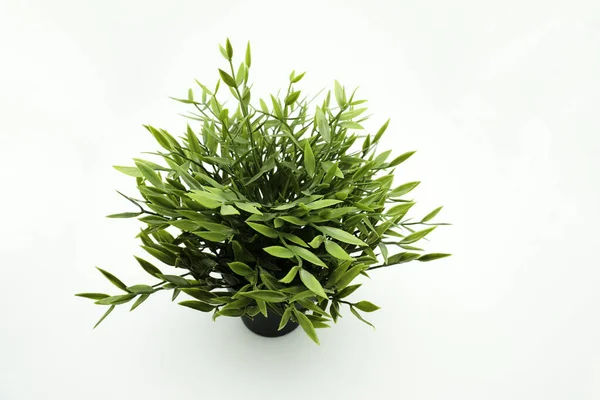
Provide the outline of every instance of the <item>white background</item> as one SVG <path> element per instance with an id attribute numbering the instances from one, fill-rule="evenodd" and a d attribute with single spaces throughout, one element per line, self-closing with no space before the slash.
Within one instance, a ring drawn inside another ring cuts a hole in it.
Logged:
<path id="1" fill-rule="evenodd" d="M 0 208 L 2 215 L 0 229 L 0 400 L 43 399 L 240 399 L 600 399 L 600 265 L 598 258 L 600 183 L 600 13 L 594 1 L 301 1 L 25 1 L 3 0 L 0 5 Z M 238 320 L 222 318 L 213 324 L 209 316 L 171 304 L 166 294 L 152 298 L 133 313 L 118 308 L 97 330 L 90 329 L 105 309 L 72 295 L 84 291 L 113 291 L 93 266 L 109 269 L 130 284 L 146 282 L 146 276 L 131 255 L 143 253 L 134 237 L 139 226 L 135 220 L 107 220 L 105 214 L 131 210 L 113 189 L 134 193 L 134 181 L 110 168 L 158 147 L 140 125 L 145 122 L 181 134 L 186 122 L 176 114 L 187 109 L 167 96 L 184 96 L 195 78 L 213 85 L 224 62 L 216 46 L 229 36 L 239 57 L 248 39 L 253 43 L 252 79 L 259 94 L 285 86 L 290 70 L 309 71 L 299 87 L 310 93 L 339 80 L 350 88 L 359 85 L 374 114 L 369 129 L 376 129 L 389 116 L 393 120 L 382 144 L 398 153 L 418 148 L 418 153 L 398 171 L 397 184 L 416 179 L 423 182 L 414 192 L 417 216 L 444 204 L 440 219 L 455 224 L 432 233 L 428 250 L 454 253 L 454 257 L 429 264 L 413 263 L 377 271 L 354 299 L 371 299 L 383 309 L 368 316 L 377 327 L 376 332 L 347 314 L 334 328 L 320 332 L 322 346 L 313 345 L 300 331 L 276 340 L 251 335 Z"/>

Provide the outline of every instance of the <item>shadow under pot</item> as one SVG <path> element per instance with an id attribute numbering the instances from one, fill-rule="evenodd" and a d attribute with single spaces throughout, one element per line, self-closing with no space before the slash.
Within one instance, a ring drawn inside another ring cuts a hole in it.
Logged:
<path id="1" fill-rule="evenodd" d="M 283 336 L 295 330 L 299 326 L 298 323 L 288 320 L 286 326 L 280 330 L 278 329 L 281 322 L 282 317 L 269 307 L 267 309 L 267 317 L 260 313 L 252 317 L 246 315 L 240 316 L 243 323 L 251 332 L 264 337 L 278 337 Z M 229 276 L 223 276 L 223 279 L 233 286 L 227 290 L 231 292 L 237 292 L 238 289 L 242 287 L 238 282 L 234 282 Z"/>

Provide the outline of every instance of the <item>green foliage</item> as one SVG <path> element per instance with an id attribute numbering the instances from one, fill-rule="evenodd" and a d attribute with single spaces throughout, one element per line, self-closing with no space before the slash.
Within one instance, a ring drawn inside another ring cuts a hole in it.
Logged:
<path id="1" fill-rule="evenodd" d="M 161 150 L 150 153 L 149 160 L 133 159 L 134 166 L 114 166 L 118 171 L 134 178 L 139 194 L 132 197 L 119 193 L 135 206 L 135 210 L 109 215 L 110 218 L 137 218 L 144 225 L 138 235 L 142 249 L 166 267 L 159 267 L 137 256 L 138 264 L 158 282 L 128 286 L 108 271 L 98 269 L 121 293 L 114 295 L 99 293 L 81 293 L 76 295 L 109 307 L 98 324 L 117 306 L 135 300 L 130 309 L 134 310 L 152 294 L 172 290 L 172 301 L 182 292 L 191 299 L 178 303 L 193 310 L 212 313 L 213 319 L 222 316 L 282 315 L 280 330 L 290 321 L 298 323 L 312 340 L 319 343 L 315 329 L 329 327 L 328 322 L 338 320 L 346 305 L 357 318 L 369 324 L 358 311 L 372 312 L 380 308 L 368 301 L 351 302 L 346 299 L 362 286 L 354 281 L 369 271 L 417 260 L 425 262 L 447 257 L 446 253 L 426 253 L 414 244 L 426 238 L 438 224 L 431 222 L 442 209 L 437 208 L 417 221 L 407 217 L 416 202 L 404 197 L 419 185 L 418 181 L 403 183 L 392 188 L 394 169 L 415 154 L 410 150 L 394 157 L 391 150 L 376 151 L 382 137 L 391 128 L 389 119 L 376 131 L 371 133 L 362 128 L 368 117 L 364 102 L 337 81 L 318 105 L 295 86 L 306 74 L 290 73 L 288 89 L 264 99 L 252 99 L 250 78 L 252 57 L 249 42 L 244 50 L 242 63 L 234 68 L 234 48 L 228 39 L 219 48 L 227 66 L 217 71 L 219 80 L 213 90 L 200 82 L 182 98 L 174 99 L 190 107 L 189 122 L 179 137 L 159 128 L 144 126 L 157 142 Z M 165 268 L 178 270 L 184 273 L 163 273 Z"/>

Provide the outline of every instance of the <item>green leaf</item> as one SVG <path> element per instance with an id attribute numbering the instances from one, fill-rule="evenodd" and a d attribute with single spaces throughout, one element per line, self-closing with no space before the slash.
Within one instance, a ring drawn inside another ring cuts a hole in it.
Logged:
<path id="1" fill-rule="evenodd" d="M 353 315 L 355 315 L 359 320 L 375 329 L 374 325 L 369 322 L 362 317 L 355 309 L 353 306 L 350 306 L 350 309 Z"/>
<path id="2" fill-rule="evenodd" d="M 311 247 L 316 249 L 317 248 L 323 243 L 325 239 L 322 235 L 319 235 L 315 237 L 309 242 L 309 244 Z"/>
<path id="3" fill-rule="evenodd" d="M 315 114 L 316 125 L 320 134 L 327 143 L 331 142 L 331 133 L 329 124 L 323 112 L 320 108 L 317 108 Z"/>
<path id="4" fill-rule="evenodd" d="M 386 130 L 387 130 L 390 120 L 389 118 L 384 124 L 378 131 L 374 137 L 373 142 L 373 143 L 377 143 L 380 139 Z"/>
<path id="5" fill-rule="evenodd" d="M 388 167 L 394 167 L 400 164 L 405 161 L 412 156 L 415 152 L 416 151 L 409 151 L 411 152 L 407 152 L 399 156 L 389 163 Z"/>
<path id="6" fill-rule="evenodd" d="M 183 231 L 192 232 L 197 230 L 201 227 L 200 226 L 197 222 L 184 219 L 180 219 L 182 220 L 170 221 L 169 220 L 169 224 Z"/>
<path id="7" fill-rule="evenodd" d="M 278 329 L 278 331 L 283 329 L 287 324 L 290 318 L 293 308 L 289 307 L 287 308 L 286 308 L 282 316 Z"/>
<path id="8" fill-rule="evenodd" d="M 140 284 L 141 285 L 136 285 L 128 287 L 127 289 L 131 292 L 137 294 L 150 294 L 154 293 L 155 289 L 152 286 Z"/>
<path id="9" fill-rule="evenodd" d="M 296 255 L 309 262 L 313 264 L 327 268 L 327 265 L 319 258 L 313 253 L 310 251 L 301 247 L 296 246 L 292 245 L 288 245 L 288 248 L 293 251 Z"/>
<path id="10" fill-rule="evenodd" d="M 165 252 L 165 251 L 160 250 L 153 247 L 145 246 L 140 246 L 151 255 L 156 258 L 160 261 L 168 265 L 174 266 L 176 261 L 176 257 L 174 254 Z"/>
<path id="11" fill-rule="evenodd" d="M 277 303 L 286 301 L 288 297 L 283 293 L 277 291 L 267 290 L 256 290 L 249 292 L 237 292 L 241 296 L 248 297 L 257 300 L 261 300 L 266 302 Z"/>
<path id="12" fill-rule="evenodd" d="M 345 231 L 338 228 L 331 227 L 325 226 L 315 226 L 318 230 L 334 239 L 341 241 L 345 243 L 352 244 L 360 246 L 367 246 L 367 244 L 358 238 L 351 234 Z"/>
<path id="13" fill-rule="evenodd" d="M 308 222 L 299 218 L 292 216 L 282 216 L 278 218 L 286 222 L 296 225 L 301 226 L 303 226 L 307 225 Z"/>
<path id="14" fill-rule="evenodd" d="M 237 86 L 235 81 L 231 75 L 221 69 L 218 69 L 219 73 L 224 83 L 231 87 L 236 88 Z"/>
<path id="15" fill-rule="evenodd" d="M 105 313 L 94 326 L 93 329 L 94 329 L 114 310 L 115 306 L 116 305 L 111 305 L 107 311 Z"/>
<path id="16" fill-rule="evenodd" d="M 325 243 L 325 248 L 328 253 L 334 257 L 343 260 L 354 260 L 343 248 L 336 243 L 332 241 L 326 240 Z"/>
<path id="17" fill-rule="evenodd" d="M 295 75 L 291 81 L 292 83 L 296 83 L 300 81 L 304 76 L 307 73 L 305 72 L 302 73 L 298 75 Z"/>
<path id="18" fill-rule="evenodd" d="M 123 291 L 127 291 L 127 286 L 121 281 L 116 277 L 110 273 L 100 268 L 96 267 L 107 279 L 117 287 Z"/>
<path id="19" fill-rule="evenodd" d="M 225 216 L 232 215 L 238 215 L 240 214 L 238 210 L 237 212 L 237 209 L 230 205 L 222 205 L 220 210 L 220 214 Z"/>
<path id="20" fill-rule="evenodd" d="M 278 281 L 282 283 L 288 284 L 292 282 L 296 276 L 298 271 L 300 268 L 301 267 L 297 265 L 297 266 L 292 267 L 288 273 L 281 279 Z"/>
<path id="21" fill-rule="evenodd" d="M 318 200 L 305 205 L 306 208 L 310 210 L 320 209 L 323 208 L 338 204 L 343 202 L 341 200 L 331 199 L 324 199 L 322 200 Z"/>
<path id="22" fill-rule="evenodd" d="M 300 278 L 301 280 L 307 288 L 317 295 L 323 298 L 328 298 L 322 286 L 315 276 L 311 274 L 311 273 L 304 269 L 300 269 Z"/>
<path id="23" fill-rule="evenodd" d="M 98 293 L 77 293 L 79 294 L 75 294 L 75 296 L 96 300 L 99 300 L 110 296 L 108 294 Z"/>
<path id="24" fill-rule="evenodd" d="M 255 272 L 251 267 L 246 264 L 242 262 L 234 261 L 236 262 L 232 262 L 228 263 L 228 265 L 232 271 L 238 275 L 245 276 L 251 276 L 255 274 Z"/>
<path id="25" fill-rule="evenodd" d="M 416 242 L 424 237 L 436 228 L 436 226 L 434 226 L 423 230 L 412 233 L 407 236 L 400 241 L 401 244 L 410 244 Z"/>
<path id="26" fill-rule="evenodd" d="M 282 258 L 293 258 L 295 255 L 292 251 L 284 247 L 280 246 L 272 246 L 264 248 L 263 249 L 263 250 L 275 257 Z"/>
<path id="27" fill-rule="evenodd" d="M 431 254 L 426 254 L 419 257 L 417 260 L 422 262 L 426 262 L 435 260 L 451 256 L 451 254 L 441 253 L 429 253 Z"/>
<path id="28" fill-rule="evenodd" d="M 173 288 L 173 293 L 171 299 L 172 302 L 176 301 L 175 300 L 179 295 L 181 291 L 179 288 L 175 288 L 174 290 Z"/>
<path id="29" fill-rule="evenodd" d="M 263 235 L 270 238 L 277 238 L 278 236 L 278 232 L 272 228 L 269 227 L 265 225 L 251 222 L 246 222 L 246 224 L 250 226 L 250 227 L 258 232 Z"/>
<path id="30" fill-rule="evenodd" d="M 308 290 L 305 290 L 301 292 L 296 294 L 290 299 L 290 303 L 291 303 L 308 298 L 315 297 L 315 295 L 312 291 Z"/>
<path id="31" fill-rule="evenodd" d="M 138 297 L 138 298 L 134 303 L 130 309 L 130 311 L 132 311 L 134 310 L 146 300 L 149 296 L 149 294 L 143 294 Z"/>
<path id="32" fill-rule="evenodd" d="M 250 68 L 251 64 L 251 51 L 250 42 L 248 41 L 245 54 L 245 63 L 248 68 Z"/>
<path id="33" fill-rule="evenodd" d="M 340 116 L 339 120 L 343 121 L 352 119 L 358 116 L 368 109 L 366 108 L 358 108 L 360 109 L 349 110 L 351 111 L 346 111 L 340 114 Z"/>
<path id="34" fill-rule="evenodd" d="M 110 296 L 99 300 L 95 302 L 95 304 L 106 305 L 118 305 L 123 304 L 128 302 L 137 296 L 136 294 L 129 293 L 129 294 Z"/>
<path id="35" fill-rule="evenodd" d="M 284 102 L 286 106 L 288 106 L 294 104 L 298 99 L 301 93 L 301 91 L 295 91 L 291 93 L 286 97 Z"/>
<path id="36" fill-rule="evenodd" d="M 127 175 L 130 176 L 134 177 L 139 178 L 143 177 L 142 173 L 140 172 L 138 168 L 134 167 L 122 166 L 113 166 L 114 169 Z"/>
<path id="37" fill-rule="evenodd" d="M 337 80 L 335 80 L 334 85 L 334 92 L 337 104 L 341 108 L 345 106 L 347 102 L 344 88 L 341 85 Z"/>
<path id="38" fill-rule="evenodd" d="M 211 311 L 216 307 L 196 300 L 186 300 L 188 301 L 184 301 L 177 303 L 179 304 L 186 307 L 196 310 L 204 312 L 209 312 Z"/>
<path id="39" fill-rule="evenodd" d="M 344 288 L 354 280 L 365 268 L 365 267 L 362 263 L 351 268 L 341 276 L 341 277 L 335 285 L 340 290 Z"/>
<path id="40" fill-rule="evenodd" d="M 358 309 L 364 312 L 372 312 L 377 310 L 381 308 L 372 303 L 368 301 L 359 301 L 361 302 L 354 303 L 353 306 Z"/>
<path id="41" fill-rule="evenodd" d="M 204 207 L 211 209 L 217 208 L 221 206 L 224 200 L 223 198 L 212 193 L 205 191 L 195 190 L 187 194 L 190 198 L 198 203 Z"/>
<path id="42" fill-rule="evenodd" d="M 408 203 L 404 203 L 398 204 L 392 207 L 386 212 L 388 215 L 392 215 L 400 218 L 406 214 L 410 208 L 411 208 L 416 204 L 413 202 L 406 202 Z"/>
<path id="43" fill-rule="evenodd" d="M 391 265 L 405 263 L 418 259 L 421 255 L 417 253 L 407 252 L 402 252 L 388 257 L 388 261 L 386 263 L 387 265 Z"/>
<path id="44" fill-rule="evenodd" d="M 242 210 L 252 214 L 262 215 L 264 214 L 260 211 L 254 206 L 248 203 L 236 202 L 235 205 L 238 208 Z"/>
<path id="45" fill-rule="evenodd" d="M 314 327 L 312 323 L 305 314 L 298 310 L 294 308 L 293 311 L 295 317 L 299 324 L 303 329 L 308 336 L 317 344 L 319 344 L 319 340 Z"/>
<path id="46" fill-rule="evenodd" d="M 160 277 L 166 281 L 171 283 L 177 287 L 188 287 L 192 284 L 186 279 L 180 276 L 176 275 L 169 275 L 161 274 Z"/>
<path id="47" fill-rule="evenodd" d="M 393 198 L 398 197 L 400 197 L 410 192 L 411 191 L 420 184 L 419 180 L 414 182 L 409 182 L 398 187 L 389 192 L 389 197 Z"/>
<path id="48" fill-rule="evenodd" d="M 354 285 L 351 285 L 346 287 L 340 291 L 336 294 L 336 298 L 340 298 L 341 299 L 346 297 L 350 295 L 359 288 L 363 284 L 358 284 Z"/>
<path id="49" fill-rule="evenodd" d="M 228 37 L 226 40 L 226 45 L 225 47 L 227 55 L 229 60 L 231 60 L 233 56 L 233 49 L 230 41 Z"/>
<path id="50" fill-rule="evenodd" d="M 140 160 L 136 160 L 135 163 L 138 169 L 146 180 L 151 183 L 154 187 L 161 188 L 163 187 L 163 183 L 159 175 L 149 166 L 145 163 Z"/>
<path id="51" fill-rule="evenodd" d="M 426 222 L 432 219 L 440 212 L 443 207 L 444 206 L 441 206 L 432 211 L 424 217 L 423 218 L 421 221 L 422 222 Z"/>
<path id="52" fill-rule="evenodd" d="M 147 273 L 155 277 L 160 279 L 160 275 L 162 275 L 162 273 L 159 269 L 149 262 L 143 259 L 136 256 L 134 256 L 138 262 Z"/>
<path id="53" fill-rule="evenodd" d="M 232 235 L 230 234 L 222 233 L 207 231 L 195 231 L 194 234 L 206 240 L 213 242 L 219 243 L 223 242 L 228 239 Z"/>
<path id="54" fill-rule="evenodd" d="M 315 159 L 309 142 L 308 139 L 305 143 L 304 152 L 304 165 L 306 169 L 309 176 L 313 178 L 315 171 Z"/>

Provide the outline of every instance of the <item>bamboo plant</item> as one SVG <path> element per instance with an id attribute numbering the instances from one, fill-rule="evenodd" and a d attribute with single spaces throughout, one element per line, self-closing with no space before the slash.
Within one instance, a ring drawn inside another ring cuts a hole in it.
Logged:
<path id="1" fill-rule="evenodd" d="M 393 171 L 415 153 L 410 151 L 392 157 L 391 150 L 379 152 L 378 145 L 389 124 L 389 119 L 375 133 L 368 133 L 362 124 L 367 118 L 365 102 L 336 82 L 332 91 L 311 98 L 296 87 L 306 74 L 291 72 L 286 90 L 253 103 L 250 79 L 252 60 L 249 42 L 242 62 L 234 66 L 232 44 L 228 41 L 219 47 L 228 67 L 218 70 L 220 78 L 212 89 L 197 81 L 197 89 L 188 89 L 187 98 L 174 99 L 190 107 L 186 129 L 178 139 L 160 127 L 144 126 L 162 149 L 150 154 L 153 161 L 136 158 L 133 166 L 114 166 L 117 170 L 135 179 L 139 196 L 121 195 L 135 206 L 135 211 L 109 215 L 110 218 L 137 218 L 143 225 L 138 235 L 142 248 L 154 261 L 135 256 L 137 262 L 156 282 L 128 285 L 104 269 L 98 270 L 120 290 L 121 294 L 87 293 L 76 294 L 108 308 L 97 325 L 117 307 L 129 303 L 132 311 L 157 292 L 171 291 L 173 301 L 183 292 L 189 298 L 178 303 L 193 310 L 212 314 L 212 318 L 266 315 L 278 315 L 281 319 L 280 330 L 290 321 L 297 322 L 312 340 L 319 344 L 316 329 L 328 327 L 347 310 L 363 322 L 372 325 L 361 315 L 380 308 L 367 300 L 349 300 L 361 286 L 356 279 L 378 269 L 413 261 L 425 262 L 447 257 L 445 253 L 427 253 L 417 245 L 440 224 L 432 222 L 442 207 L 437 208 L 420 219 L 408 218 L 415 201 L 406 197 L 420 182 L 409 182 L 393 187 Z"/>

